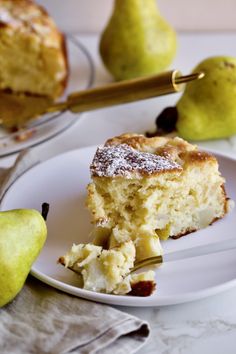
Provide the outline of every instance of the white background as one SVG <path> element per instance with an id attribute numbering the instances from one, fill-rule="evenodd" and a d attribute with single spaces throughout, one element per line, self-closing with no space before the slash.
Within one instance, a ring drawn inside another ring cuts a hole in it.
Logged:
<path id="1" fill-rule="evenodd" d="M 236 0 L 158 0 L 157 2 L 161 12 L 166 19 L 178 30 L 236 30 Z M 106 23 L 111 12 L 113 4 L 113 0 L 38 0 L 37 2 L 44 5 L 55 19 L 59 26 L 64 30 L 68 32 L 100 32 Z"/>

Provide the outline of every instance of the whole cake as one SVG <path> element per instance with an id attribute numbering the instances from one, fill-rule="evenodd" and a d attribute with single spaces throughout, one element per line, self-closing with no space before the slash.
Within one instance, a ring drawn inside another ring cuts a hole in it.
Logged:
<path id="1" fill-rule="evenodd" d="M 35 115 L 50 104 L 63 93 L 66 85 L 68 73 L 67 60 L 64 36 L 60 33 L 52 19 L 42 7 L 29 0 L 0 0 L 0 119 L 2 124 L 9 127 L 19 127 L 31 116 Z"/>
<path id="2" fill-rule="evenodd" d="M 173 138 L 161 137 L 146 138 L 142 135 L 132 134 L 125 134 L 109 140 L 102 146 L 97 149 L 90 168 L 92 181 L 88 186 L 87 204 L 92 216 L 92 221 L 95 225 L 93 232 L 93 242 L 86 245 L 74 245 L 68 253 L 59 259 L 60 263 L 82 276 L 82 286 L 89 290 L 118 294 L 130 294 L 142 296 L 150 295 L 155 287 L 155 280 L 153 271 L 149 271 L 139 274 L 130 274 L 135 263 L 143 259 L 160 255 L 163 253 L 160 241 L 170 237 L 174 239 L 206 227 L 224 216 L 230 208 L 229 200 L 226 196 L 224 185 L 225 181 L 219 172 L 217 159 L 213 155 L 203 151 L 199 151 L 197 147 L 177 137 Z"/>

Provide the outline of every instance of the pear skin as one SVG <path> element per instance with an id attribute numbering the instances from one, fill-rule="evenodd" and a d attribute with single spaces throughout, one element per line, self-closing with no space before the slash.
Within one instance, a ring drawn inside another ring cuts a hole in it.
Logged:
<path id="1" fill-rule="evenodd" d="M 100 39 L 100 54 L 104 64 L 116 80 L 121 80 L 154 74 L 166 69 L 171 63 L 176 53 L 176 33 L 161 15 L 156 4 L 156 0 L 115 0 L 113 13 Z"/>
<path id="2" fill-rule="evenodd" d="M 39 212 L 35 210 L 25 209 L 13 210 L 0 212 L 0 261 L 1 265 L 0 270 L 0 307 L 1 307 L 13 300 L 22 288 L 33 264 L 40 252 L 45 242 L 47 234 L 46 224 L 43 218 Z"/>
<path id="3" fill-rule="evenodd" d="M 177 104 L 178 115 L 178 119 L 176 127 L 179 135 L 184 139 L 194 141 L 212 139 L 225 138 L 236 134 L 236 58 L 223 56 L 209 58 L 201 62 L 194 70 L 194 72 L 204 71 L 205 75 L 203 79 L 189 83 L 186 87 L 184 92 Z"/>

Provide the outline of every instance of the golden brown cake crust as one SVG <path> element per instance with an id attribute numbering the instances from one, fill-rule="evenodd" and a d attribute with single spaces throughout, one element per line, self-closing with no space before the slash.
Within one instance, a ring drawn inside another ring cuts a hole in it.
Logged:
<path id="1" fill-rule="evenodd" d="M 106 141 L 105 145 L 113 145 L 126 144 L 132 147 L 141 151 L 146 151 L 146 148 L 152 149 L 156 149 L 161 146 L 165 144 L 168 140 L 167 138 L 163 137 L 158 137 L 158 139 L 155 138 L 157 137 L 151 138 L 147 138 L 143 135 L 140 135 L 131 133 L 127 133 L 119 136 L 114 137 Z"/>
<path id="2" fill-rule="evenodd" d="M 207 161 L 211 161 L 214 163 L 218 162 L 217 161 L 215 157 L 211 154 L 207 152 L 203 151 L 191 151 L 189 152 L 183 152 L 179 154 L 180 158 L 182 158 L 187 162 L 185 163 L 194 164 L 199 164 L 204 163 Z"/>
<path id="3" fill-rule="evenodd" d="M 63 93 L 68 81 L 68 61 L 65 37 L 58 29 L 54 21 L 43 7 L 38 5 L 30 0 L 0 0 L 0 32 L 5 33 L 9 37 L 16 35 L 21 35 L 27 37 L 33 41 L 34 39 L 36 47 L 40 42 L 40 46 L 56 50 L 61 57 L 60 60 L 64 62 L 63 66 L 61 63 L 60 81 L 57 82 L 62 86 L 50 94 L 51 97 L 58 97 Z M 0 82 L 0 89 L 3 90 L 7 89 L 14 91 L 14 88 L 4 85 L 4 82 Z M 44 93 L 45 92 L 32 92 L 29 90 L 24 90 L 25 94 L 44 95 Z M 7 37 L 2 37 L 1 41 L 7 41 L 5 45 L 9 45 Z M 30 41 L 28 45 L 32 45 Z M 44 60 L 42 56 L 42 58 L 38 60 Z M 22 89 L 20 92 L 23 93 Z"/>
<path id="4" fill-rule="evenodd" d="M 64 59 L 65 63 L 65 67 L 66 71 L 64 78 L 61 82 L 61 86 L 62 90 L 60 96 L 64 92 L 67 86 L 70 72 L 68 57 L 68 52 L 66 42 L 66 38 L 64 34 L 62 33 L 60 33 L 61 37 L 61 46 Z"/>
<path id="5" fill-rule="evenodd" d="M 43 7 L 38 5 L 30 0 L 0 0 L 0 88 L 1 96 L 8 95 L 8 100 L 0 99 L 0 117 L 1 123 L 7 127 L 14 128 L 20 127 L 30 118 L 39 114 L 64 92 L 67 84 L 69 72 L 66 43 L 64 35 L 59 31 L 54 21 Z M 11 99 L 10 95 L 12 95 L 13 106 L 8 104 Z M 15 109 L 20 108 L 16 116 Z M 43 104 L 44 109 L 40 109 Z"/>
<path id="6" fill-rule="evenodd" d="M 140 151 L 144 151 L 159 155 L 164 157 L 173 161 L 183 160 L 187 163 L 192 164 L 204 163 L 207 161 L 217 162 L 216 158 L 211 154 L 207 152 L 198 150 L 197 147 L 178 137 L 172 138 L 165 137 L 161 136 L 157 136 L 149 138 L 142 135 L 135 134 L 127 133 L 107 140 L 105 145 L 113 145 L 126 144 Z"/>
<path id="7" fill-rule="evenodd" d="M 144 297 L 150 296 L 156 289 L 156 284 L 154 281 L 150 281 L 144 280 L 146 281 L 139 281 L 138 283 L 132 284 L 131 285 L 131 289 L 132 289 L 128 294 L 128 295 Z"/>
<path id="8" fill-rule="evenodd" d="M 0 0 L 0 28 L 7 28 L 13 32 L 16 31 L 20 31 L 23 33 L 27 33 L 28 35 L 37 34 L 44 43 L 45 45 L 53 47 L 58 47 L 58 39 L 61 35 L 56 26 L 52 18 L 48 14 L 46 10 L 42 7 L 30 0 Z"/>

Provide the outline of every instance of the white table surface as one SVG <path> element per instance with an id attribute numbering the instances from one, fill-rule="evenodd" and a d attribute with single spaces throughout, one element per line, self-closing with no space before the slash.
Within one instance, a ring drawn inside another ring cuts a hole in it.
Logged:
<path id="1" fill-rule="evenodd" d="M 121 311 L 125 311 L 149 321 L 152 331 L 151 336 L 148 342 L 139 353 L 162 354 L 208 354 L 236 353 L 236 288 L 202 300 L 179 305 L 156 308 L 132 308 L 120 307 Z M 166 106 L 173 105 L 178 98 L 176 94 L 163 97 L 87 113 L 83 114 L 76 124 L 60 135 L 51 140 L 33 149 L 42 160 L 66 151 L 84 146 L 94 145 L 103 143 L 106 138 L 125 132 L 144 132 L 154 128 L 154 120 L 159 111 Z M 209 56 L 216 55 L 227 55 L 236 56 L 236 33 L 181 33 L 179 37 L 179 52 L 172 67 L 180 70 L 184 73 L 188 73 L 198 62 Z M 82 35 L 78 37 L 90 52 L 96 65 L 96 73 L 95 86 L 109 81 L 110 77 L 102 65 L 98 53 L 98 36 L 92 35 Z M 228 139 L 201 143 L 200 146 L 211 148 L 236 158 L 236 136 Z M 0 167 L 9 166 L 14 162 L 16 155 L 0 159 Z"/>

